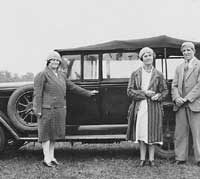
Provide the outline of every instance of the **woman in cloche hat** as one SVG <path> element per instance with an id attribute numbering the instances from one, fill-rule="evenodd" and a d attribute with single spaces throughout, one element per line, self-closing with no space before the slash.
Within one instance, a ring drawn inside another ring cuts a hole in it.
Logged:
<path id="1" fill-rule="evenodd" d="M 162 145 L 163 141 L 162 132 L 162 117 L 161 102 L 168 93 L 167 85 L 164 79 L 163 74 L 153 67 L 153 61 L 155 58 L 155 54 L 153 50 L 149 47 L 145 47 L 140 50 L 139 55 L 140 60 L 143 62 L 143 65 L 131 74 L 128 85 L 127 92 L 128 96 L 133 100 L 129 108 L 128 115 L 128 119 L 127 140 L 130 140 L 139 143 L 140 149 L 140 162 L 139 166 L 143 167 L 146 162 L 146 151 L 148 146 L 149 156 L 149 166 L 155 166 L 154 158 L 155 144 Z"/>
<path id="2" fill-rule="evenodd" d="M 42 144 L 43 151 L 44 157 L 43 164 L 48 167 L 59 164 L 54 155 L 54 151 L 55 141 L 58 139 L 65 139 L 65 132 L 66 106 L 66 89 L 70 90 L 76 93 L 89 97 L 95 95 L 98 91 L 89 91 L 82 88 L 78 86 L 73 83 L 68 79 L 67 80 L 66 74 L 59 70 L 59 68 L 62 62 L 62 59 L 59 53 L 53 50 L 48 56 L 46 60 L 46 65 L 45 69 L 41 72 L 37 74 L 34 80 L 34 89 L 33 110 L 37 117 L 38 121 L 38 139 Z"/>

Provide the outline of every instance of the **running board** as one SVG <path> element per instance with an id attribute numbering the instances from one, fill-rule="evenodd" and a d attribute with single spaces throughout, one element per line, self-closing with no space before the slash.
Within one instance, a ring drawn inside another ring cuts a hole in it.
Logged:
<path id="1" fill-rule="evenodd" d="M 87 142 L 94 141 L 95 144 L 95 140 L 98 141 L 124 141 L 126 140 L 126 136 L 125 134 L 123 135 L 71 135 L 65 136 L 65 139 L 59 140 L 59 141 L 80 142 L 84 142 L 89 141 Z M 19 140 L 28 141 L 38 141 L 38 138 L 36 137 L 20 137 Z"/>

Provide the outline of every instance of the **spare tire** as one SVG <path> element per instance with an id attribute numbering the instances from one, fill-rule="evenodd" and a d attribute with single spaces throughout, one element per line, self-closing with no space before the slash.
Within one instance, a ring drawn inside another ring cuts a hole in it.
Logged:
<path id="1" fill-rule="evenodd" d="M 7 107 L 8 115 L 9 116 L 11 121 L 14 125 L 15 127 L 21 131 L 33 131 L 37 130 L 37 119 L 35 115 L 33 113 L 33 85 L 25 85 L 27 86 L 23 86 L 15 90 L 10 97 L 8 103 Z"/>

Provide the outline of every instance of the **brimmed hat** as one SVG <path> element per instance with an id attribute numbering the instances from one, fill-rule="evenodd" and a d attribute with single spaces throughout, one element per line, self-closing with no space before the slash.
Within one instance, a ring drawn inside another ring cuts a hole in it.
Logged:
<path id="1" fill-rule="evenodd" d="M 145 47 L 141 49 L 139 53 L 139 58 L 142 59 L 143 55 L 146 53 L 152 53 L 154 56 L 154 52 L 153 49 L 149 48 L 150 47 Z"/>
<path id="2" fill-rule="evenodd" d="M 191 42 L 184 42 L 181 46 L 181 51 L 182 51 L 184 47 L 188 47 L 191 48 L 195 53 L 195 45 Z"/>
<path id="3" fill-rule="evenodd" d="M 61 64 L 62 60 L 62 59 L 59 53 L 55 51 L 51 52 L 47 57 L 46 60 L 47 62 L 51 60 L 52 59 L 56 59 L 60 61 Z"/>

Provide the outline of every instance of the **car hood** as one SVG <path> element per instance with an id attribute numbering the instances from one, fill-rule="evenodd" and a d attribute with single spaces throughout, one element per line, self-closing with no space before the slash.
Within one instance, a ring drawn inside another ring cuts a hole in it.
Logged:
<path id="1" fill-rule="evenodd" d="M 30 82 L 1 82 L 0 85 L 0 90 L 9 89 L 14 89 L 18 88 L 22 86 L 31 85 L 33 85 L 33 81 L 28 81 Z"/>

